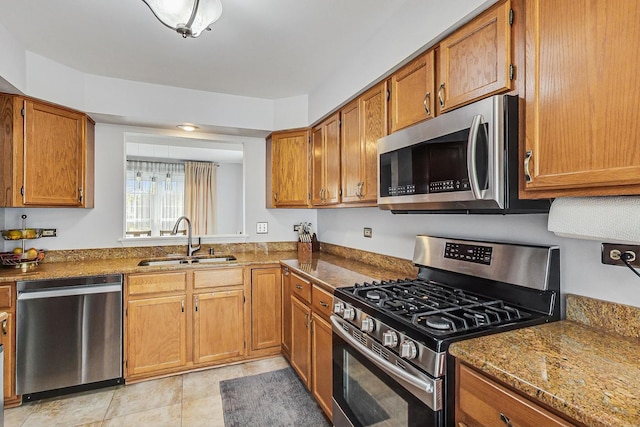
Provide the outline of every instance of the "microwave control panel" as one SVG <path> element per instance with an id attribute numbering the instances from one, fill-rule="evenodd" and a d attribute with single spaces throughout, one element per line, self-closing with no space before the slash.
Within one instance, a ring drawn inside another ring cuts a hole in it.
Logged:
<path id="1" fill-rule="evenodd" d="M 444 258 L 454 259 L 481 264 L 490 265 L 491 263 L 492 251 L 493 247 L 488 246 L 470 245 L 447 242 L 445 246 Z"/>

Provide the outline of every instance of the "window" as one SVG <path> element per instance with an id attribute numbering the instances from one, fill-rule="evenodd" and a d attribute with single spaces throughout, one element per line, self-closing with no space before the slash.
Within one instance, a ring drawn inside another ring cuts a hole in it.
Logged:
<path id="1" fill-rule="evenodd" d="M 172 229 L 177 218 L 184 215 L 185 164 L 127 160 L 126 177 L 126 237 L 135 237 L 159 236 L 168 234 Z"/>

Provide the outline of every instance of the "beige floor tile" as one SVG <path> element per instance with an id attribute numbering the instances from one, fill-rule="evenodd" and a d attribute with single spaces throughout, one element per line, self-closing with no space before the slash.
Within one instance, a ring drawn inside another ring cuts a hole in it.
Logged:
<path id="1" fill-rule="evenodd" d="M 181 402 L 182 398 L 182 376 L 174 376 L 155 380 L 147 381 L 135 384 L 129 385 L 115 391 L 111 404 L 108 408 L 105 418 L 108 419 L 176 404 Z"/>
<path id="2" fill-rule="evenodd" d="M 181 427 L 181 403 L 147 410 L 117 417 L 106 420 L 102 425 L 104 427 L 116 426 L 117 427 L 144 427 L 148 426 L 159 427 Z"/>
<path id="3" fill-rule="evenodd" d="M 23 424 L 24 427 L 48 426 L 60 425 L 69 426 L 73 426 L 102 421 L 113 397 L 115 392 L 112 388 L 105 391 L 98 391 L 67 396 L 53 400 L 42 401 L 37 404 L 36 410 L 29 415 Z"/>
<path id="4" fill-rule="evenodd" d="M 18 407 L 7 409 L 4 412 L 4 427 L 17 427 L 21 426 L 30 415 L 37 410 L 38 403 L 34 402 L 35 403 L 28 403 Z"/>
<path id="5" fill-rule="evenodd" d="M 224 427 L 224 421 L 222 403 L 220 395 L 197 400 L 184 401 L 182 408 L 182 427 Z"/>
<path id="6" fill-rule="evenodd" d="M 242 365 L 244 375 L 247 376 L 259 374 L 278 370 L 286 368 L 290 366 L 284 357 L 279 356 L 246 363 Z"/>
<path id="7" fill-rule="evenodd" d="M 209 396 L 215 395 L 219 395 L 219 382 L 228 379 L 236 378 L 245 375 L 242 365 L 234 365 L 226 367 L 217 368 L 186 374 L 183 377 L 183 401 L 202 399 Z"/>

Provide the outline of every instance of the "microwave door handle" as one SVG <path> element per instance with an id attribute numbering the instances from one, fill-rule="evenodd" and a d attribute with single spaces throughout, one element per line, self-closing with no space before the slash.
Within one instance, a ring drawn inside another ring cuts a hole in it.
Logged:
<path id="1" fill-rule="evenodd" d="M 483 198 L 478 180 L 477 171 L 476 156 L 475 156 L 478 138 L 479 129 L 483 119 L 482 115 L 475 115 L 472 121 L 468 139 L 467 150 L 467 169 L 469 173 L 470 188 L 475 199 L 481 199 Z"/>

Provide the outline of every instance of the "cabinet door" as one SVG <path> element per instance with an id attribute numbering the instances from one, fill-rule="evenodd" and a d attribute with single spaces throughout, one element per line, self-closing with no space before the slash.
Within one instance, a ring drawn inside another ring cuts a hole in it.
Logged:
<path id="1" fill-rule="evenodd" d="M 332 329 L 330 324 L 325 320 L 313 313 L 312 332 L 312 393 L 323 410 L 331 420 L 332 417 L 332 394 L 333 390 L 332 373 Z"/>
<path id="2" fill-rule="evenodd" d="M 264 269 L 251 269 L 251 350 L 256 350 L 265 349 L 273 347 L 280 347 L 282 341 L 281 336 L 281 304 L 282 306 L 280 275 L 280 268 L 268 268 Z"/>
<path id="3" fill-rule="evenodd" d="M 14 314 L 13 312 L 7 312 L 8 316 L 6 320 L 2 322 L 1 326 L 0 341 L 4 348 L 4 385 L 3 383 L 4 401 L 5 405 L 12 404 L 19 400 L 15 392 L 15 337 Z"/>
<path id="4" fill-rule="evenodd" d="M 268 146 L 270 154 L 269 171 L 269 179 L 266 181 L 271 182 L 271 188 L 267 188 L 267 193 L 272 196 L 266 206 L 283 207 L 307 207 L 309 203 L 309 134 L 306 130 L 280 133 L 274 133 Z"/>
<path id="5" fill-rule="evenodd" d="M 550 427 L 570 426 L 574 425 L 558 417 L 540 406 L 495 382 L 481 374 L 458 362 L 456 362 L 456 383 L 455 416 L 456 424 L 472 427 L 491 427 L 505 425 L 509 425 L 525 427 L 537 427 L 541 426 Z"/>
<path id="6" fill-rule="evenodd" d="M 185 295 L 144 299 L 128 301 L 128 335 L 128 375 L 153 373 L 167 369 L 180 367 L 185 365 L 187 361 L 186 350 L 186 330 Z"/>
<path id="7" fill-rule="evenodd" d="M 357 99 L 341 110 L 341 157 L 342 201 L 345 203 L 360 202 L 360 187 L 362 182 L 361 159 L 360 115 L 359 102 Z"/>
<path id="8" fill-rule="evenodd" d="M 194 295 L 194 363 L 206 363 L 234 358 L 244 355 L 244 321 L 243 310 L 244 298 L 242 289 Z"/>
<path id="9" fill-rule="evenodd" d="M 312 130 L 312 204 L 317 205 L 328 205 L 340 203 L 340 130 L 339 114 L 336 113 Z"/>
<path id="10" fill-rule="evenodd" d="M 489 95 L 511 90 L 512 84 L 509 71 L 511 64 L 511 49 L 510 0 L 508 0 L 494 7 L 440 42 L 438 63 L 439 64 L 438 105 L 440 112 L 447 111 Z"/>
<path id="11" fill-rule="evenodd" d="M 83 179 L 85 172 L 86 152 L 84 142 L 86 138 L 86 117 L 82 114 L 25 99 L 24 172 L 24 192 L 23 201 L 25 205 L 46 206 L 82 206 L 85 189 Z"/>
<path id="12" fill-rule="evenodd" d="M 523 164 L 527 152 L 530 157 L 525 172 L 531 178 L 525 185 L 524 197 L 552 197 L 570 195 L 638 194 L 640 190 L 640 128 L 637 123 L 640 106 L 639 55 L 630 53 L 640 50 L 640 3 L 621 0 L 604 0 L 588 2 L 556 2 L 549 0 L 526 1 L 526 151 L 521 153 Z"/>
<path id="13" fill-rule="evenodd" d="M 310 330 L 311 312 L 310 308 L 296 297 L 292 295 L 291 300 L 291 313 L 292 317 L 291 330 L 292 339 L 291 348 L 291 364 L 298 374 L 303 383 L 309 388 L 311 379 L 311 335 Z"/>
<path id="14" fill-rule="evenodd" d="M 430 50 L 407 65 L 391 76 L 390 105 L 391 133 L 435 116 L 435 111 L 433 107 L 435 98 L 434 85 L 434 51 Z"/>
<path id="15" fill-rule="evenodd" d="M 281 270 L 282 292 L 282 352 L 288 357 L 290 358 L 292 337 L 291 332 L 292 317 L 291 310 L 291 274 L 288 268 L 282 266 Z"/>

